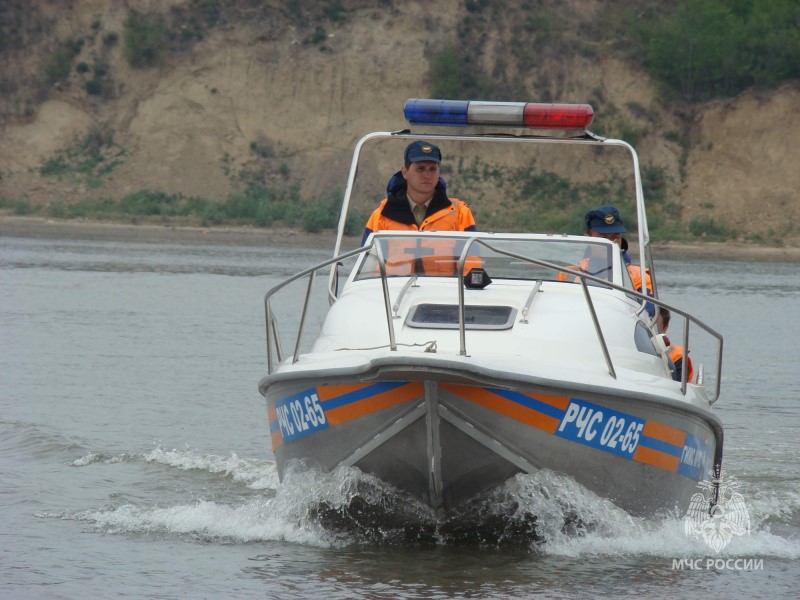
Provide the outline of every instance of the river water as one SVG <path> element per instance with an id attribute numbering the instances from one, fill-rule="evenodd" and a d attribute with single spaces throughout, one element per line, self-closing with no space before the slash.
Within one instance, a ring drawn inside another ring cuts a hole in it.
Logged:
<path id="1" fill-rule="evenodd" d="M 516 478 L 505 493 L 537 516 L 543 543 L 401 543 L 321 526 L 313 507 L 345 501 L 359 476 L 351 472 L 301 477 L 279 484 L 270 447 L 265 406 L 256 386 L 265 369 L 262 293 L 287 276 L 329 256 L 328 251 L 300 247 L 144 243 L 4 237 L 0 241 L 0 598 L 15 598 L 596 598 L 799 597 L 800 581 L 800 383 L 797 343 L 800 264 L 716 261 L 657 261 L 662 298 L 695 314 L 726 336 L 722 396 L 715 408 L 726 426 L 725 470 L 746 504 L 751 531 L 735 537 L 718 553 L 697 536 L 687 536 L 682 514 L 653 520 L 635 519 L 552 472 Z M 562 528 L 567 511 L 580 517 L 580 529 Z"/>

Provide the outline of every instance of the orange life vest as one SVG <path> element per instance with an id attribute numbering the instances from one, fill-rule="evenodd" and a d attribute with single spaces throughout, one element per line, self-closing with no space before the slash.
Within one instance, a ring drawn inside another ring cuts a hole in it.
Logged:
<path id="1" fill-rule="evenodd" d="M 466 231 L 475 230 L 475 221 L 470 209 L 464 202 L 455 198 L 449 198 L 450 205 L 443 208 L 426 217 L 419 226 L 415 223 L 403 223 L 388 217 L 382 213 L 389 198 L 385 198 L 371 214 L 366 226 L 369 231 L 389 230 L 432 231 Z"/>
<path id="2" fill-rule="evenodd" d="M 456 242 L 451 239 L 439 239 L 400 238 L 389 240 L 385 256 L 387 275 L 401 276 L 415 274 L 422 274 L 430 276 L 450 276 L 454 274 L 459 256 L 456 252 Z M 366 225 L 367 231 L 391 230 L 402 231 L 466 231 L 475 230 L 475 222 L 469 207 L 463 202 L 455 198 L 449 198 L 449 205 L 425 217 L 421 224 L 401 222 L 387 217 L 383 213 L 388 197 L 373 211 Z M 473 268 L 483 266 L 479 257 L 468 257 L 464 269 L 465 274 Z"/>
<path id="3" fill-rule="evenodd" d="M 604 259 L 596 259 L 593 264 L 591 258 L 585 258 L 580 261 L 578 265 L 569 265 L 564 268 L 580 271 L 601 278 L 610 279 L 609 275 L 611 267 Z M 570 275 L 560 270 L 556 276 L 556 280 L 561 282 L 568 281 Z M 575 275 L 573 282 L 579 282 L 580 278 Z M 593 267 L 596 271 L 592 272 Z"/>
<path id="4" fill-rule="evenodd" d="M 626 266 L 635 290 L 653 296 L 652 282 L 649 270 L 645 271 L 645 277 L 646 293 L 642 287 L 641 267 L 636 265 L 628 264 Z"/>
<path id="5" fill-rule="evenodd" d="M 691 360 L 687 355 L 685 363 L 681 363 L 685 355 L 683 346 L 673 345 L 670 351 L 670 358 L 676 367 L 682 364 L 688 365 L 687 381 L 691 383 L 694 379 L 693 365 Z"/>

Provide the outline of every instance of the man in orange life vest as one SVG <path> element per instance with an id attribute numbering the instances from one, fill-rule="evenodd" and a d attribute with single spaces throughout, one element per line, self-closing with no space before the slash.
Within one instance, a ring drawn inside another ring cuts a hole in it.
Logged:
<path id="1" fill-rule="evenodd" d="M 372 213 L 368 220 L 362 239 L 362 246 L 372 232 L 382 230 L 430 231 L 476 231 L 475 220 L 468 206 L 459 199 L 447 197 L 445 181 L 440 176 L 441 150 L 434 144 L 421 140 L 410 143 L 405 150 L 403 168 L 390 179 L 387 188 L 387 196 Z M 411 272 L 429 275 L 453 275 L 457 253 L 453 240 L 404 242 L 395 239 L 387 254 L 387 269 L 390 274 L 403 275 Z M 464 271 L 480 264 L 480 259 L 469 257 Z"/>
<path id="2" fill-rule="evenodd" d="M 665 334 L 664 339 L 670 359 L 674 365 L 673 378 L 677 381 L 681 381 L 684 362 L 684 355 L 688 366 L 687 381 L 691 383 L 694 381 L 694 375 L 693 364 L 690 357 L 686 356 L 684 347 L 677 345 L 672 345 L 668 337 Z M 666 334 L 671 318 L 671 314 L 668 308 L 660 307 L 657 319 L 657 326 L 660 333 Z"/>
<path id="3" fill-rule="evenodd" d="M 403 168 L 392 177 L 387 186 L 387 196 L 373 212 L 368 220 L 362 240 L 362 246 L 373 231 L 384 230 L 461 231 L 476 231 L 476 225 L 473 216 L 468 206 L 460 200 L 447 197 L 445 182 L 440 177 L 440 164 L 442 157 L 440 150 L 436 145 L 423 141 L 415 141 L 408 145 L 405 151 Z"/>
<path id="4" fill-rule="evenodd" d="M 601 237 L 615 242 L 622 250 L 623 259 L 636 291 L 642 292 L 642 272 L 639 266 L 631 264 L 631 259 L 627 251 L 627 243 L 621 235 L 627 231 L 620 217 L 619 212 L 614 206 L 604 205 L 587 212 L 584 218 L 584 222 L 586 229 L 586 235 L 593 237 Z M 648 295 L 653 295 L 652 285 L 649 272 L 645 272 L 645 288 Z M 655 307 L 650 303 L 646 303 L 646 310 L 652 317 L 655 313 Z"/>

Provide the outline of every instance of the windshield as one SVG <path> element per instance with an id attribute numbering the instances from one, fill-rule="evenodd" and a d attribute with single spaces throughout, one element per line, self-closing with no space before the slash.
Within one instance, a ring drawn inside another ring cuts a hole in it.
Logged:
<path id="1" fill-rule="evenodd" d="M 613 283 L 613 244 L 588 237 L 582 240 L 553 238 L 535 239 L 513 239 L 501 238 L 473 239 L 465 263 L 464 274 L 473 268 L 483 268 L 493 280 L 502 279 L 575 281 L 575 277 L 552 268 L 527 261 L 528 258 L 587 273 Z M 400 235 L 376 234 L 374 240 L 375 244 L 358 268 L 355 280 L 374 278 L 380 275 L 378 260 L 378 246 L 385 262 L 387 277 L 456 277 L 458 260 L 470 238 L 462 236 L 456 237 L 439 232 L 434 234 Z"/>

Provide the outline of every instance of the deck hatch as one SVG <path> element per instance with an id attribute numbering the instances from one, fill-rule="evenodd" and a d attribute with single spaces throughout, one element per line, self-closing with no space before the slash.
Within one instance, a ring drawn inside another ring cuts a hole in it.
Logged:
<path id="1" fill-rule="evenodd" d="M 412 307 L 406 320 L 406 324 L 410 327 L 444 329 L 457 329 L 459 321 L 458 305 L 425 303 Z M 503 330 L 512 328 L 517 310 L 509 306 L 477 305 L 465 305 L 465 329 Z"/>

